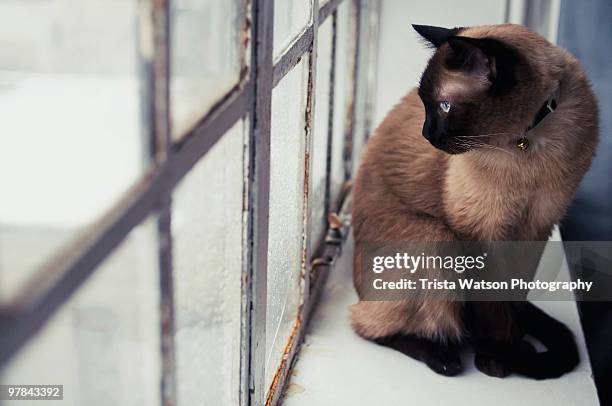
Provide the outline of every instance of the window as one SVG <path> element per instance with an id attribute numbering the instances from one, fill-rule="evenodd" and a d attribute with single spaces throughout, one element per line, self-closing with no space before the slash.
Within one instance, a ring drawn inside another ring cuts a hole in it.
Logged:
<path id="1" fill-rule="evenodd" d="M 63 384 L 65 404 L 252 404 L 277 404 L 320 286 L 346 233 L 336 218 L 328 225 L 328 213 L 341 211 L 344 184 L 351 176 L 368 132 L 376 52 L 378 2 L 374 0 L 282 1 L 248 0 L 100 1 L 42 0 L 34 2 L 9 0 L 0 5 L 1 43 L 6 51 L 0 59 L 0 104 L 1 176 L 3 195 L 0 211 L 0 383 Z"/>

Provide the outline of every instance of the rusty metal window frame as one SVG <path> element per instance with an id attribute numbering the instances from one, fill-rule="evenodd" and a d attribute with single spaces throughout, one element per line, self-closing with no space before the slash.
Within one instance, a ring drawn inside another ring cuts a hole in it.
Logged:
<path id="1" fill-rule="evenodd" d="M 330 0 L 320 7 L 318 0 L 312 0 L 313 16 L 308 25 L 275 63 L 273 54 L 274 0 L 245 0 L 244 34 L 250 44 L 245 47 L 250 63 L 238 84 L 177 141 L 172 140 L 170 126 L 170 0 L 141 0 L 140 40 L 154 51 L 151 56 L 141 55 L 141 79 L 144 91 L 144 129 L 149 147 L 149 169 L 98 222 L 84 233 L 69 247 L 59 252 L 39 270 L 38 274 L 13 302 L 0 306 L 0 368 L 5 367 L 16 353 L 41 330 L 52 315 L 69 299 L 108 256 L 113 253 L 130 231 L 152 214 L 157 215 L 158 254 L 160 274 L 162 379 L 160 393 L 163 405 L 176 405 L 174 369 L 174 320 L 172 274 L 171 194 L 174 188 L 193 167 L 237 121 L 248 116 L 250 125 L 248 139 L 249 162 L 245 196 L 248 216 L 245 243 L 246 259 L 243 264 L 244 282 L 242 295 L 240 397 L 240 405 L 277 404 L 293 359 L 299 348 L 308 318 L 326 274 L 332 267 L 347 231 L 347 224 L 331 224 L 325 239 L 313 253 L 307 252 L 304 298 L 282 365 L 278 368 L 272 387 L 265 388 L 265 345 L 270 167 L 270 135 L 272 90 L 303 57 L 308 57 L 309 76 L 306 122 L 312 124 L 318 27 L 328 18 L 333 19 L 328 142 L 332 138 L 333 92 L 336 65 L 337 9 L 343 1 L 352 3 L 352 64 L 348 86 L 352 90 L 347 105 L 344 163 L 346 181 L 350 178 L 354 162 L 353 144 L 354 122 L 364 119 L 367 127 L 369 111 L 356 111 L 357 97 L 367 97 L 367 92 L 358 93 L 356 84 L 364 82 L 364 86 L 372 87 L 371 70 L 375 63 L 375 54 L 365 60 L 359 56 L 364 43 L 371 49 L 377 32 L 369 30 L 369 42 L 365 42 L 361 27 L 370 20 L 363 18 L 364 11 L 378 8 L 379 0 Z M 328 145 L 325 209 L 340 212 L 342 201 L 331 202 L 329 197 L 330 149 Z M 310 150 L 312 141 L 311 126 L 307 131 L 306 155 Z M 308 207 L 304 207 L 305 222 L 309 222 Z"/>

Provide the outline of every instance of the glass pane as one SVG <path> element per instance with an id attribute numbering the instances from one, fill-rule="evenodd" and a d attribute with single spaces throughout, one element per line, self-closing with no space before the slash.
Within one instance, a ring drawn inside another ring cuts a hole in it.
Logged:
<path id="1" fill-rule="evenodd" d="M 245 122 L 240 121 L 226 134 L 218 142 L 179 184 L 174 194 L 173 205 L 175 324 L 176 379 L 179 405 L 238 405 L 240 360 L 242 254 L 244 165 L 243 161 Z"/>
<path id="2" fill-rule="evenodd" d="M 171 23 L 172 34 L 171 59 L 171 100 L 173 135 L 178 138 L 187 131 L 218 101 L 239 81 L 242 59 L 245 54 L 242 44 L 242 33 L 244 26 L 244 12 L 245 6 L 243 0 L 176 0 L 171 3 L 172 18 Z"/>
<path id="3" fill-rule="evenodd" d="M 139 127 L 140 110 L 136 28 L 137 2 L 112 0 L 71 0 L 39 1 L 5 0 L 0 3 L 0 125 L 0 187 L 2 194 L 0 205 L 0 300 L 5 300 L 23 285 L 31 277 L 34 270 L 77 232 L 95 221 L 141 173 L 143 149 Z"/>
<path id="4" fill-rule="evenodd" d="M 300 296 L 301 286 L 300 279 L 303 245 L 304 168 L 305 154 L 305 121 L 307 70 L 307 58 L 303 58 L 297 66 L 287 74 L 273 91 L 272 98 L 270 206 L 268 264 L 266 340 L 266 382 L 269 386 L 281 361 L 285 347 L 296 319 Z"/>
<path id="5" fill-rule="evenodd" d="M 1 384 L 64 384 L 64 401 L 60 404 L 74 406 L 89 405 L 93 406 L 122 405 L 159 405 L 161 372 L 160 337 L 158 250 L 155 221 L 151 219 L 131 232 L 119 247 L 68 301 L 62 306 L 41 331 L 20 351 L 3 372 L 0 378 Z M 26 403 L 20 401 L 2 403 L 18 406 Z"/>
<path id="6" fill-rule="evenodd" d="M 348 108 L 349 102 L 352 98 L 352 76 L 354 59 L 353 55 L 355 38 L 351 21 L 351 8 L 352 2 L 346 1 L 339 6 L 337 13 L 335 69 L 334 89 L 333 132 L 331 162 L 331 183 L 330 187 L 332 204 L 336 203 L 345 179 L 344 153 L 346 134 L 348 130 L 347 125 L 351 118 L 346 116 L 352 112 Z"/>
<path id="7" fill-rule="evenodd" d="M 357 66 L 356 91 L 354 103 L 355 110 L 354 114 L 353 139 L 352 143 L 353 165 L 353 174 L 355 174 L 359 165 L 363 147 L 369 134 L 369 121 L 371 102 L 373 95 L 372 87 L 375 77 L 374 71 L 375 67 L 374 57 L 376 56 L 375 50 L 373 49 L 376 44 L 377 14 L 376 2 L 371 0 L 365 0 L 361 11 L 359 29 L 359 48 Z"/>
<path id="8" fill-rule="evenodd" d="M 293 41 L 305 28 L 311 20 L 312 5 L 310 0 L 281 0 L 275 1 L 274 8 L 274 57 L 277 58 L 284 52 Z"/>
<path id="9" fill-rule="evenodd" d="M 311 202 L 310 215 L 311 219 L 310 242 L 311 250 L 316 249 L 322 239 L 325 230 L 326 222 L 325 196 L 326 190 L 328 137 L 329 123 L 330 82 L 332 55 L 332 37 L 333 21 L 329 17 L 320 27 L 318 31 L 316 71 L 316 79 L 314 120 L 314 137 L 311 155 L 312 165 L 312 188 L 310 192 Z"/>

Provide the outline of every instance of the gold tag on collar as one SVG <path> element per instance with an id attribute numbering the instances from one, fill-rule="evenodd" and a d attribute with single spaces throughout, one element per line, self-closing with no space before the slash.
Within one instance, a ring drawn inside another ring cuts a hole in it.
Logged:
<path id="1" fill-rule="evenodd" d="M 526 137 L 522 137 L 517 141 L 516 145 L 519 149 L 523 151 L 529 148 L 529 141 Z"/>

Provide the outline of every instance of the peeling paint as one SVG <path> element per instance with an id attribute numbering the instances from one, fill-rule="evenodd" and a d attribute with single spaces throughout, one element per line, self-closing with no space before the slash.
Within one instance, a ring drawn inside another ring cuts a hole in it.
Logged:
<path id="1" fill-rule="evenodd" d="M 292 382 L 288 386 L 286 392 L 286 396 L 292 396 L 298 394 L 304 393 L 306 389 L 300 385 Z"/>

